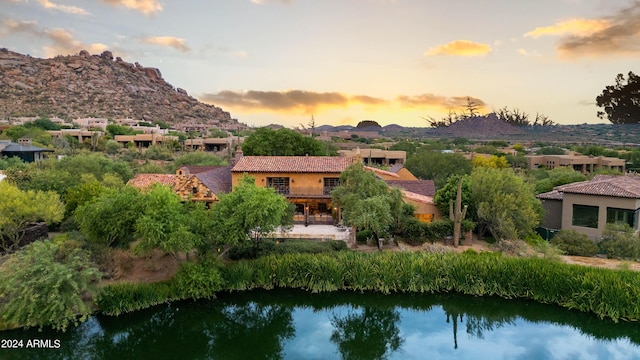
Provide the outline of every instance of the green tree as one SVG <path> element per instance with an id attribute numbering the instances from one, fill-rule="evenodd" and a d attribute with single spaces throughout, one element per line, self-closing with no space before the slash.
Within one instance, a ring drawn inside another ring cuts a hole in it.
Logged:
<path id="1" fill-rule="evenodd" d="M 70 217 L 77 207 L 89 202 L 102 194 L 107 188 L 100 182 L 96 180 L 88 181 L 72 187 L 68 189 L 64 198 L 65 202 L 65 216 Z"/>
<path id="2" fill-rule="evenodd" d="M 35 127 L 39 128 L 43 130 L 60 130 L 61 128 L 58 124 L 54 122 L 47 118 L 38 118 L 32 122 L 28 122 L 24 123 L 25 127 Z"/>
<path id="3" fill-rule="evenodd" d="M 449 218 L 450 208 L 451 203 L 456 200 L 457 190 L 461 175 L 453 175 L 447 179 L 446 184 L 438 189 L 433 199 L 436 205 L 443 215 L 444 217 Z M 461 199 L 461 204 L 468 207 L 467 213 L 471 216 L 475 216 L 477 210 L 472 202 L 471 183 L 471 179 L 470 175 L 463 175 Z"/>
<path id="4" fill-rule="evenodd" d="M 547 146 L 540 148 L 536 153 L 536 154 L 541 155 L 564 155 L 566 152 L 566 150 L 562 148 L 554 146 Z"/>
<path id="5" fill-rule="evenodd" d="M 480 226 L 487 229 L 495 239 L 514 240 L 523 239 L 532 232 L 539 223 L 543 214 L 543 209 L 540 202 L 535 196 L 532 187 L 509 169 L 499 169 L 480 167 L 475 169 L 471 175 L 471 186 L 472 198 L 477 212 L 476 217 Z"/>
<path id="6" fill-rule="evenodd" d="M 332 191 L 333 202 L 342 209 L 342 215 L 345 222 L 349 225 L 361 230 L 368 230 L 372 232 L 379 247 L 379 238 L 383 235 L 389 233 L 393 225 L 397 223 L 402 213 L 402 196 L 399 190 L 388 187 L 386 183 L 378 178 L 371 172 L 365 170 L 362 163 L 356 163 L 345 170 L 340 177 L 340 185 Z"/>
<path id="7" fill-rule="evenodd" d="M 187 252 L 195 248 L 199 241 L 199 237 L 190 230 L 188 218 L 189 214 L 187 213 L 180 197 L 170 188 L 166 186 L 155 186 L 143 194 L 141 201 L 143 208 L 141 214 L 135 222 L 135 235 L 142 241 L 137 245 L 136 250 L 146 251 L 157 248 L 161 249 L 166 252 L 171 253 L 175 256 L 179 252 Z"/>
<path id="8" fill-rule="evenodd" d="M 171 167 L 171 172 L 175 172 L 176 169 L 182 166 L 222 166 L 227 165 L 226 161 L 217 155 L 205 152 L 196 151 L 194 152 L 190 152 L 176 157 Z"/>
<path id="9" fill-rule="evenodd" d="M 135 225 L 137 220 L 141 216 L 144 206 L 140 192 L 135 188 L 128 186 L 118 189 L 108 189 L 92 201 L 77 207 L 73 214 L 78 224 L 81 231 L 85 236 L 89 242 L 104 246 L 114 246 L 127 247 L 134 239 Z"/>
<path id="10" fill-rule="evenodd" d="M 249 242 L 253 244 L 256 251 L 262 239 L 274 231 L 280 226 L 286 227 L 292 224 L 294 208 L 292 204 L 288 203 L 284 197 L 275 193 L 274 189 L 258 187 L 253 178 L 245 175 L 231 193 L 221 195 L 219 201 L 213 205 L 212 209 L 214 220 L 210 231 L 214 236 L 211 240 L 213 244 L 228 245 L 234 245 Z"/>
<path id="11" fill-rule="evenodd" d="M 7 252 L 16 251 L 28 225 L 34 222 L 43 221 L 49 224 L 59 223 L 62 219 L 64 214 L 64 206 L 57 194 L 50 192 L 35 191 L 31 190 L 25 191 L 19 189 L 15 186 L 3 180 L 0 184 L 0 207 L 0 250 Z"/>
<path id="12" fill-rule="evenodd" d="M 258 129 L 246 139 L 242 145 L 242 150 L 245 155 L 280 156 L 322 156 L 327 155 L 327 150 L 325 145 L 321 142 L 311 137 L 305 136 L 295 131 L 289 129 L 283 128 L 276 130 L 264 127 Z"/>
<path id="13" fill-rule="evenodd" d="M 443 186 L 451 175 L 461 175 L 470 174 L 473 168 L 471 162 L 465 158 L 460 154 L 443 153 L 439 151 L 434 151 L 427 147 L 423 147 L 418 149 L 415 155 L 406 160 L 406 168 L 416 176 L 422 179 L 433 179 L 435 183 L 436 188 Z"/>
<path id="14" fill-rule="evenodd" d="M 36 241 L 10 257 L 0 268 L 0 313 L 5 323 L 28 327 L 39 327 L 50 326 L 57 330 L 65 331 L 69 324 L 77 325 L 88 318 L 93 310 L 91 303 L 85 300 L 93 298 L 94 292 L 93 283 L 100 279 L 100 273 L 91 261 L 87 253 L 76 247 L 66 247 L 50 241 Z"/>
<path id="15" fill-rule="evenodd" d="M 546 177 L 540 179 L 535 182 L 535 193 L 538 194 L 551 191 L 554 187 L 566 184 L 588 180 L 585 175 L 570 168 L 560 167 L 549 170 L 540 169 L 535 172 L 540 172 L 546 176 Z"/>
<path id="16" fill-rule="evenodd" d="M 637 75 L 630 71 L 627 78 L 622 74 L 618 74 L 615 79 L 615 85 L 606 86 L 602 93 L 596 97 L 596 105 L 605 111 L 597 111 L 598 117 L 602 119 L 607 118 L 612 124 L 631 124 L 640 122 L 640 76 Z"/>
<path id="17" fill-rule="evenodd" d="M 115 124 L 110 124 L 106 126 L 106 130 L 109 135 L 113 138 L 117 135 L 134 135 L 140 133 L 142 133 L 142 131 L 136 130 L 128 126 L 124 126 Z"/>
<path id="18" fill-rule="evenodd" d="M 620 259 L 637 260 L 640 256 L 640 239 L 637 234 L 634 233 L 634 229 L 627 224 L 617 223 L 609 223 L 606 226 L 602 236 L 602 241 L 598 244 L 600 249 L 610 258 Z"/>

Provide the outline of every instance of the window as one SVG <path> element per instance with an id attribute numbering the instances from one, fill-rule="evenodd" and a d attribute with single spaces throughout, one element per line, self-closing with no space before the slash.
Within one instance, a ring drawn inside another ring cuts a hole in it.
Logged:
<path id="1" fill-rule="evenodd" d="M 339 186 L 339 178 L 324 178 L 324 183 L 323 194 L 326 195 L 330 195 L 332 190 L 336 187 Z"/>
<path id="2" fill-rule="evenodd" d="M 607 207 L 607 223 L 620 223 L 624 224 L 625 223 L 629 225 L 630 227 L 634 228 L 636 221 L 636 211 L 626 209 L 612 208 Z"/>
<path id="3" fill-rule="evenodd" d="M 577 226 L 593 228 L 598 228 L 598 218 L 599 206 L 590 206 L 573 204 L 573 212 L 572 225 Z"/>
<path id="4" fill-rule="evenodd" d="M 289 186 L 289 178 L 287 177 L 267 177 L 267 185 L 268 187 L 272 187 L 275 191 L 276 193 L 281 194 L 289 194 L 290 189 Z"/>

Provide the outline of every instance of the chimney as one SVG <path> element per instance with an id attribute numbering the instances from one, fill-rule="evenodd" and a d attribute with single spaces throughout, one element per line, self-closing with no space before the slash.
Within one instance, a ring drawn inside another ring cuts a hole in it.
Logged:
<path id="1" fill-rule="evenodd" d="M 242 149 L 240 145 L 238 145 L 235 152 L 235 156 L 229 160 L 229 165 L 232 166 L 232 167 L 236 165 L 239 159 L 243 157 L 243 154 Z"/>

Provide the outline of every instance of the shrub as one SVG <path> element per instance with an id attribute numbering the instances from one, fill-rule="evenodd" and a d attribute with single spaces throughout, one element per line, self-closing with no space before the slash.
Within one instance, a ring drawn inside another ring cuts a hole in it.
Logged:
<path id="1" fill-rule="evenodd" d="M 210 299 L 215 297 L 215 292 L 223 289 L 224 281 L 219 270 L 219 265 L 215 259 L 206 258 L 198 262 L 186 262 L 181 265 L 180 269 L 172 281 L 172 299 L 181 299 L 190 298 L 194 299 L 205 298 Z"/>
<path id="2" fill-rule="evenodd" d="M 256 252 L 254 254 L 254 248 L 252 244 L 247 244 L 237 245 L 229 251 L 228 257 L 232 260 L 249 259 L 253 259 L 273 254 L 310 253 L 315 254 L 346 250 L 348 245 L 342 240 L 320 241 L 300 239 L 288 239 L 286 240 L 262 240 L 259 244 Z"/>
<path id="3" fill-rule="evenodd" d="M 635 260 L 640 258 L 640 239 L 632 232 L 622 231 L 608 227 L 603 234 L 603 240 L 598 244 L 601 251 L 606 254 L 608 258 L 622 259 Z"/>
<path id="4" fill-rule="evenodd" d="M 101 292 L 96 301 L 100 309 L 107 315 L 117 315 L 142 309 L 167 302 L 170 294 L 170 287 L 166 282 L 150 283 L 151 284 L 139 283 L 134 284 L 126 283 L 118 284 L 106 286 Z"/>
<path id="5" fill-rule="evenodd" d="M 556 246 L 566 254 L 568 255 L 585 256 L 594 256 L 598 251 L 598 247 L 594 242 L 589 239 L 587 235 L 578 233 L 574 230 L 561 230 L 551 241 L 552 244 Z"/>
<path id="6" fill-rule="evenodd" d="M 93 297 L 93 288 L 92 283 L 100 278 L 100 273 L 91 262 L 87 253 L 79 248 L 79 244 L 65 241 L 62 237 L 56 243 L 48 241 L 36 241 L 13 255 L 4 263 L 0 272 L 0 313 L 5 323 L 28 327 L 38 326 L 41 330 L 43 326 L 50 326 L 57 330 L 65 331 L 69 324 L 77 325 L 80 321 L 84 321 L 91 313 L 91 304 L 84 300 Z"/>

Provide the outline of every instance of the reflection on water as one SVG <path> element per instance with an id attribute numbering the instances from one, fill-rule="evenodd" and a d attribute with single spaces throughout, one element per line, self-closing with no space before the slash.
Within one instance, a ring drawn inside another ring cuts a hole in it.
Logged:
<path id="1" fill-rule="evenodd" d="M 96 316 L 77 328 L 61 333 L 51 331 L 19 330 L 0 333 L 3 339 L 44 340 L 60 340 L 60 349 L 17 350 L 0 349 L 0 359 L 246 359 L 483 359 L 627 359 L 640 358 L 640 326 L 636 323 L 611 323 L 590 315 L 526 301 L 466 297 L 457 295 L 392 295 L 339 293 L 317 294 L 280 290 L 224 294 L 212 301 L 174 303 L 119 317 Z"/>

